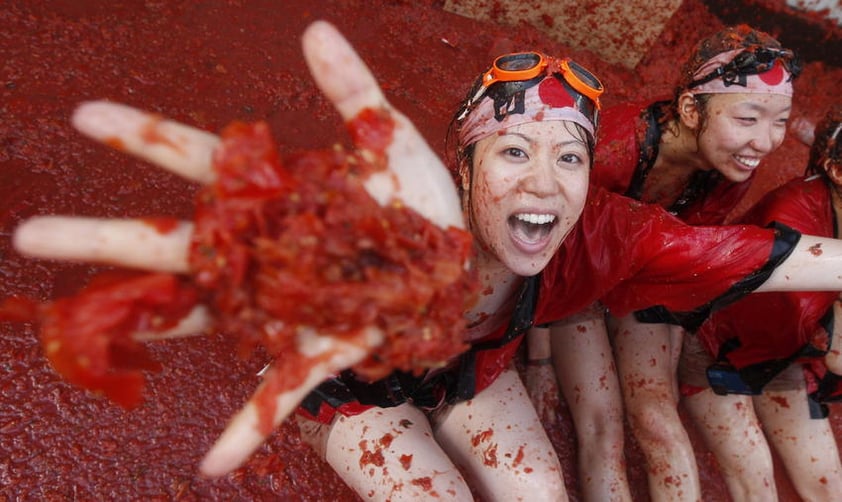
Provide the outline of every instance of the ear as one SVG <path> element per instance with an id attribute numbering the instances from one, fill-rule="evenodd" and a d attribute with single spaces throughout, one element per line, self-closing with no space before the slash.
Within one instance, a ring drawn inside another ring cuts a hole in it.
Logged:
<path id="1" fill-rule="evenodd" d="M 678 112 L 681 123 L 690 129 L 695 130 L 699 127 L 700 121 L 700 113 L 698 108 L 698 104 L 693 94 L 689 92 L 686 92 L 678 98 Z"/>
<path id="2" fill-rule="evenodd" d="M 465 159 L 462 159 L 459 164 L 458 173 L 460 178 L 461 186 L 462 190 L 466 193 L 470 191 L 470 183 L 471 185 L 470 174 L 471 170 L 469 166 L 469 161 Z"/>

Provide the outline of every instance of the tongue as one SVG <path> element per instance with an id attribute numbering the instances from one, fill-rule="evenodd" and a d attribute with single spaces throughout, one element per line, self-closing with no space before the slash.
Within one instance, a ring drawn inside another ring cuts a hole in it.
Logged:
<path id="1" fill-rule="evenodd" d="M 550 225 L 533 224 L 525 222 L 516 219 L 513 226 L 515 237 L 525 242 L 534 243 L 539 241 L 545 237 L 549 233 Z"/>

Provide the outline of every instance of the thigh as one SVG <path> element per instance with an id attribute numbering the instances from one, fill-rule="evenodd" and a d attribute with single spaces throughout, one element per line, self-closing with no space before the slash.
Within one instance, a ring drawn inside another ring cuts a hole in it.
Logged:
<path id="1" fill-rule="evenodd" d="M 837 444 L 828 419 L 814 419 L 810 416 L 806 392 L 802 377 L 800 384 L 796 389 L 778 389 L 767 391 L 755 398 L 755 405 L 769 440 L 778 452 L 792 481 L 802 496 L 827 489 L 832 485 L 837 493 L 842 485 L 842 471 Z M 791 368 L 799 373 L 801 368 L 796 365 Z"/>
<path id="2" fill-rule="evenodd" d="M 423 412 L 408 404 L 392 408 L 374 408 L 356 416 L 339 416 L 329 426 L 318 426 L 299 418 L 302 433 L 347 484 L 364 500 L 410 501 L 431 498 L 441 498 L 451 500 L 472 500 L 470 489 L 457 467 L 435 441 L 429 422 Z"/>
<path id="3" fill-rule="evenodd" d="M 683 398 L 685 408 L 710 449 L 716 457 L 723 475 L 728 483 L 734 496 L 738 486 L 751 488 L 741 488 L 744 493 L 758 493 L 770 487 L 774 487 L 774 472 L 771 454 L 753 406 L 751 396 L 731 394 L 727 395 L 717 395 L 709 388 Z"/>
<path id="4" fill-rule="evenodd" d="M 673 359 L 677 349 L 673 347 L 675 340 L 675 334 L 669 325 L 639 323 L 632 314 L 615 321 L 612 339 L 620 382 L 624 397 L 631 411 L 635 410 L 635 404 L 642 400 L 646 401 L 653 400 L 677 404 L 675 367 L 677 363 Z"/>
<path id="5" fill-rule="evenodd" d="M 470 400 L 452 406 L 435 417 L 435 436 L 454 461 L 461 466 L 481 493 L 483 500 L 515 501 L 520 500 L 566 500 L 567 496 L 560 464 L 554 449 L 542 426 L 520 379 L 514 370 L 508 368 L 487 388 Z"/>

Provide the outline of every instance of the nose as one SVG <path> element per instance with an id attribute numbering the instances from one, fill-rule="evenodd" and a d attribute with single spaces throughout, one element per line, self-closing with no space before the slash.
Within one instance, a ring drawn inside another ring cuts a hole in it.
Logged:
<path id="1" fill-rule="evenodd" d="M 541 158 L 532 162 L 521 181 L 521 186 L 524 191 L 539 197 L 544 197 L 558 192 L 558 181 L 555 175 L 555 166 L 553 160 Z"/>
<path id="2" fill-rule="evenodd" d="M 761 153 L 769 153 L 775 150 L 782 142 L 786 131 L 785 127 L 778 126 L 774 124 L 767 124 L 758 129 L 751 142 L 750 145 L 753 149 Z"/>

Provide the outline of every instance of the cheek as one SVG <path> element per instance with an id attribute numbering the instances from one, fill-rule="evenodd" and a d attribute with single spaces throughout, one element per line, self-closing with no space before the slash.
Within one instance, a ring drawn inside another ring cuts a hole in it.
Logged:
<path id="1" fill-rule="evenodd" d="M 743 143 L 747 141 L 738 130 L 720 125 L 711 124 L 709 129 L 704 131 L 699 139 L 699 147 L 702 154 L 709 157 L 714 157 L 729 153 Z"/>
<path id="2" fill-rule="evenodd" d="M 569 228 L 573 226 L 579 219 L 587 199 L 588 188 L 589 184 L 589 172 L 585 172 L 584 174 L 568 180 L 565 184 L 565 203 L 560 216 L 562 225 Z"/>

